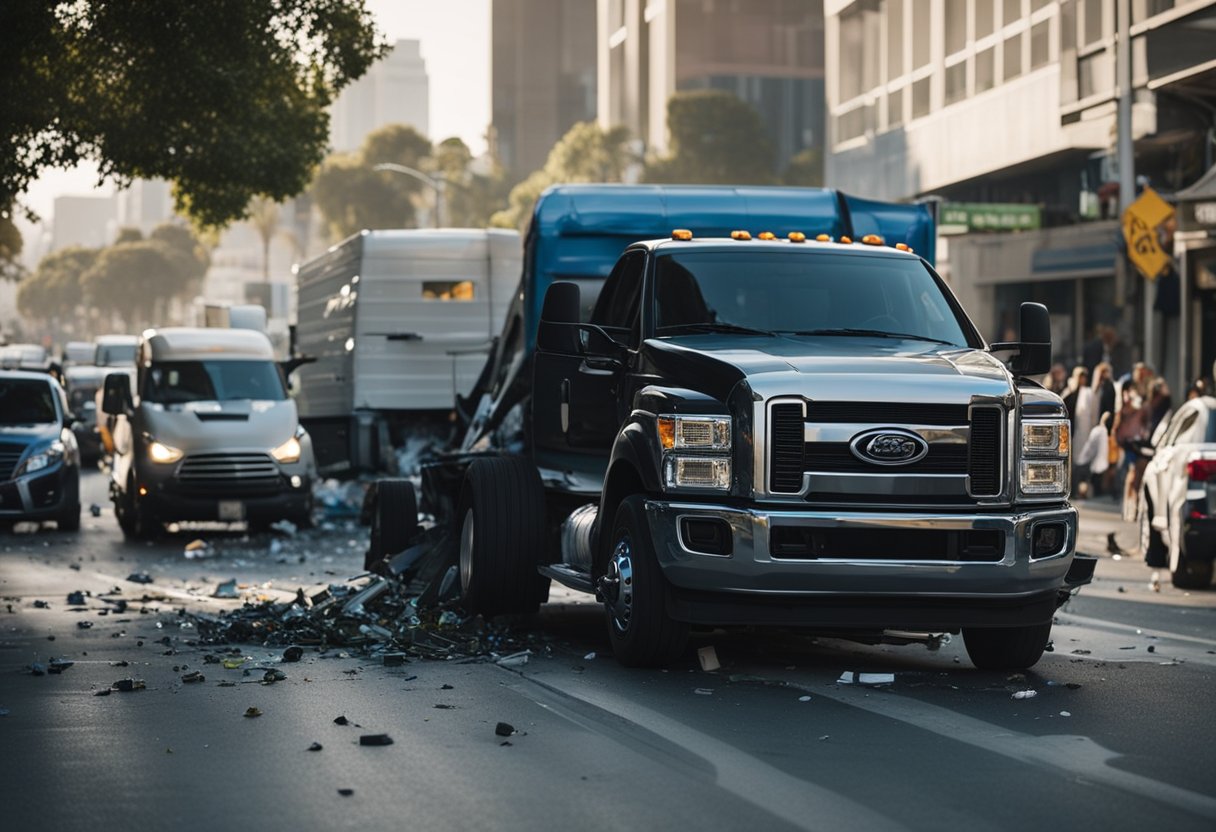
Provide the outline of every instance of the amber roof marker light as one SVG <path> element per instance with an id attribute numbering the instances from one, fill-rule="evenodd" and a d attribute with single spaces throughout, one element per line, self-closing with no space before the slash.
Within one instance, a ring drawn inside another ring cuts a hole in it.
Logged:
<path id="1" fill-rule="evenodd" d="M 746 241 L 751 240 L 751 233 L 745 230 L 733 230 L 730 235 L 731 239 L 741 241 Z"/>
<path id="2" fill-rule="evenodd" d="M 794 231 L 788 234 L 788 240 L 792 243 L 802 243 L 806 241 L 806 236 L 804 232 Z"/>
<path id="3" fill-rule="evenodd" d="M 852 244 L 853 240 L 848 236 L 844 236 L 842 235 L 839 239 L 839 243 L 849 245 L 847 244 Z"/>
<path id="4" fill-rule="evenodd" d="M 693 234 L 691 230 L 687 229 L 674 229 L 671 234 L 672 240 L 681 241 L 689 241 L 693 239 Z"/>
<path id="5" fill-rule="evenodd" d="M 862 237 L 861 241 L 863 244 L 875 246 L 881 246 L 885 244 L 884 240 L 880 235 L 874 234 L 868 234 Z"/>
<path id="6" fill-rule="evenodd" d="M 895 248 L 898 250 L 910 253 L 914 253 L 914 250 L 907 244 L 902 242 L 895 244 Z"/>
<path id="7" fill-rule="evenodd" d="M 776 235 L 770 231 L 760 232 L 757 236 L 758 239 L 761 240 L 771 241 L 776 239 Z"/>
<path id="8" fill-rule="evenodd" d="M 817 235 L 815 239 L 819 242 L 832 242 L 833 238 L 828 234 L 822 233 Z"/>

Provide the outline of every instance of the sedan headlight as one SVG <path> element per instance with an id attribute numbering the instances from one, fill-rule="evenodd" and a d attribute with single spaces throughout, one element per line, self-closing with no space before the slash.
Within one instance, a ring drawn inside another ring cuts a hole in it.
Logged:
<path id="1" fill-rule="evenodd" d="M 56 440 L 39 452 L 29 457 L 22 466 L 19 474 L 29 474 L 45 469 L 64 457 L 65 447 L 62 441 Z"/>
<path id="2" fill-rule="evenodd" d="M 657 418 L 658 437 L 663 453 L 663 485 L 665 489 L 708 489 L 726 491 L 730 488 L 732 476 L 731 447 L 731 418 L 727 416 L 699 416 L 665 415 Z"/>
<path id="3" fill-rule="evenodd" d="M 276 448 L 271 452 L 275 459 L 282 463 L 293 463 L 299 460 L 301 453 L 301 446 L 299 441 L 294 435 L 281 445 Z"/>
<path id="4" fill-rule="evenodd" d="M 1051 499 L 1067 496 L 1070 486 L 1070 454 L 1071 450 L 1070 423 L 1066 420 L 1025 420 L 1021 426 L 1019 477 L 1019 491 L 1025 497 L 1033 499 Z"/>
<path id="5" fill-rule="evenodd" d="M 150 460 L 155 463 L 162 464 L 169 464 L 177 461 L 181 459 L 183 455 L 182 451 L 178 449 L 164 444 L 158 441 L 151 441 L 148 447 L 148 455 Z"/>

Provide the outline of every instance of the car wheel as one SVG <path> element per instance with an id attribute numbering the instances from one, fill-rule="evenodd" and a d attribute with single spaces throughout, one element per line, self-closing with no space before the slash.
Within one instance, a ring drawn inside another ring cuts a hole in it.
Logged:
<path id="1" fill-rule="evenodd" d="M 386 558 L 395 555 L 409 547 L 416 533 L 418 512 L 416 495 L 412 482 L 402 479 L 381 479 L 375 483 L 370 509 L 371 519 L 370 545 L 365 560 L 365 568 L 370 570 Z"/>
<path id="2" fill-rule="evenodd" d="M 1024 670 L 1036 664 L 1041 657 L 1050 637 L 1052 622 L 1044 624 L 1003 628 L 967 627 L 963 629 L 964 642 L 969 657 L 976 668 L 988 670 Z"/>
<path id="3" fill-rule="evenodd" d="M 1174 586 L 1180 589 L 1206 589 L 1211 585 L 1213 574 L 1213 561 L 1188 558 L 1184 542 L 1180 549 L 1177 567 L 1171 571 L 1171 579 Z M 1185 542 L 1185 529 L 1180 529 L 1180 534 Z"/>
<path id="4" fill-rule="evenodd" d="M 79 531 L 81 527 L 81 507 L 78 502 L 74 507 L 63 513 L 57 520 L 57 526 L 60 531 L 73 532 Z"/>
<path id="5" fill-rule="evenodd" d="M 1145 506 L 1141 512 L 1140 527 L 1140 542 L 1147 567 L 1160 568 L 1168 566 L 1168 551 L 1162 540 L 1160 532 L 1153 528 L 1151 522 L 1151 502 L 1146 501 Z"/>
<path id="6" fill-rule="evenodd" d="M 115 510 L 119 525 L 125 537 L 129 540 L 152 540 L 160 530 L 160 525 L 151 515 L 148 509 L 140 503 L 137 497 L 136 487 L 133 477 L 128 482 L 126 490 L 115 503 Z"/>
<path id="7" fill-rule="evenodd" d="M 625 499 L 618 508 L 614 519 L 605 574 L 600 583 L 610 639 L 615 657 L 624 665 L 636 667 L 663 667 L 678 659 L 684 651 L 688 638 L 688 625 L 670 618 L 666 608 L 666 583 L 656 557 L 644 516 L 642 496 L 634 495 Z"/>
<path id="8" fill-rule="evenodd" d="M 467 469 L 456 516 L 459 525 L 458 564 L 463 606 L 470 612 L 487 615 L 535 613 L 546 594 L 549 581 L 538 573 L 545 540 L 546 518 L 543 486 L 534 465 L 521 457 L 476 458 Z"/>

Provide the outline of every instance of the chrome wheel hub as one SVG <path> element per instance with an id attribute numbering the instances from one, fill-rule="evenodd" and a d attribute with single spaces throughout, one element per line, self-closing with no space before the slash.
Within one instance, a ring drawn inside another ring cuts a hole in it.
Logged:
<path id="1" fill-rule="evenodd" d="M 628 631 L 633 615 L 633 582 L 632 549 L 628 537 L 623 537 L 616 544 L 612 557 L 607 565 L 607 572 L 601 583 L 604 601 L 612 620 L 613 626 L 617 632 L 623 633 Z"/>
<path id="2" fill-rule="evenodd" d="M 462 524 L 459 541 L 459 570 L 462 592 L 468 591 L 473 573 L 473 551 L 475 526 L 473 509 L 471 508 L 466 511 Z"/>

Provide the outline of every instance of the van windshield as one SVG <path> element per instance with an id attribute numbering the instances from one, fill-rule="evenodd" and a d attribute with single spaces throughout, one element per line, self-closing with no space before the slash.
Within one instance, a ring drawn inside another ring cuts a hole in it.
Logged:
<path id="1" fill-rule="evenodd" d="M 259 360 L 227 360 L 223 361 L 197 361 L 155 362 L 148 368 L 141 397 L 146 401 L 163 404 L 177 404 L 202 401 L 261 400 L 280 401 L 287 398 L 286 389 L 278 367 L 274 362 Z"/>
<path id="2" fill-rule="evenodd" d="M 136 360 L 137 344 L 132 343 L 128 344 L 104 344 L 97 347 L 95 358 L 95 365 L 104 367 L 125 366 L 134 366 Z"/>
<path id="3" fill-rule="evenodd" d="M 0 379 L 0 425 L 10 426 L 53 423 L 57 421 L 53 389 L 48 382 L 24 379 Z"/>

